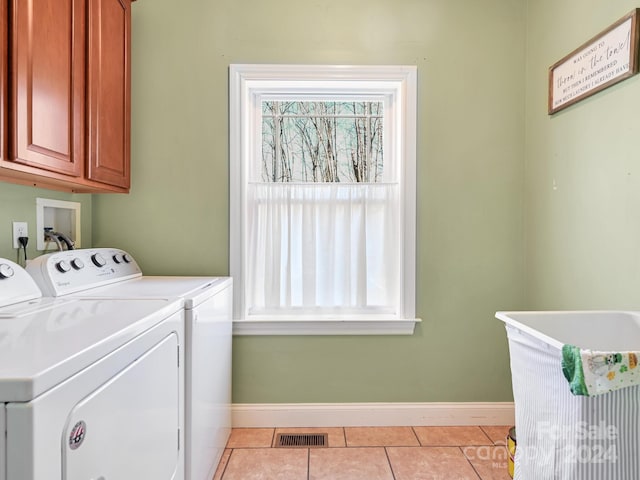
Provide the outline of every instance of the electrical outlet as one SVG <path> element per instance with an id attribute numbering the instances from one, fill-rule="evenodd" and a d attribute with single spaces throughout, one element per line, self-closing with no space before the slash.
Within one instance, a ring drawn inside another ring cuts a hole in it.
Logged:
<path id="1" fill-rule="evenodd" d="M 19 237 L 28 237 L 28 226 L 27 222 L 17 222 L 13 221 L 13 248 L 15 249 L 22 248 L 18 240 Z"/>

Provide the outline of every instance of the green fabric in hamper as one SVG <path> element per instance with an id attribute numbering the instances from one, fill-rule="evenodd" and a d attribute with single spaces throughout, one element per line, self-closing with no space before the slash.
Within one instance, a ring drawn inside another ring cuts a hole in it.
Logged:
<path id="1" fill-rule="evenodd" d="M 575 395 L 590 396 L 599 395 L 623 388 L 640 384 L 640 369 L 637 369 L 640 352 L 611 352 L 582 349 L 576 346 L 565 344 L 562 349 L 562 371 L 569 384 L 571 392 Z"/>
<path id="2" fill-rule="evenodd" d="M 581 356 L 579 347 L 565 344 L 562 349 L 562 370 L 565 377 L 568 381 L 570 386 L 570 391 L 575 395 L 581 395 L 588 396 L 589 394 L 584 379 L 584 375 Z"/>

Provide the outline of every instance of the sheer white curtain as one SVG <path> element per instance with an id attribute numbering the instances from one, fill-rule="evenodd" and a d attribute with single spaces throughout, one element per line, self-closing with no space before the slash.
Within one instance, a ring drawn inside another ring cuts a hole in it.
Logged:
<path id="1" fill-rule="evenodd" d="M 397 184 L 350 184 L 328 183 L 317 184 L 251 183 L 247 186 L 248 239 L 249 258 L 254 260 L 247 266 L 249 283 L 246 293 L 248 315 L 336 317 L 360 315 L 395 315 L 399 306 L 398 280 L 400 260 L 399 188 Z"/>

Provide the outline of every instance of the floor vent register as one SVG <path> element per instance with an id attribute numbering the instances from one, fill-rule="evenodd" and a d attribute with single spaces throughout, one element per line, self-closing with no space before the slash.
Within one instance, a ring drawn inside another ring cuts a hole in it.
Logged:
<path id="1" fill-rule="evenodd" d="M 319 434 L 277 434 L 275 445 L 276 448 L 292 448 L 301 447 L 305 448 L 314 447 L 328 447 L 328 433 L 321 433 Z"/>

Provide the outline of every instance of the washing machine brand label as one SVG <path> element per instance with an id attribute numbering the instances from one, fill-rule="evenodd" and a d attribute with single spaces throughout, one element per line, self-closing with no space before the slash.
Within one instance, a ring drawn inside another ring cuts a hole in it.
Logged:
<path id="1" fill-rule="evenodd" d="M 69 438 L 69 445 L 72 451 L 79 448 L 83 442 L 86 434 L 86 425 L 84 421 L 78 421 L 75 425 L 71 431 Z"/>

